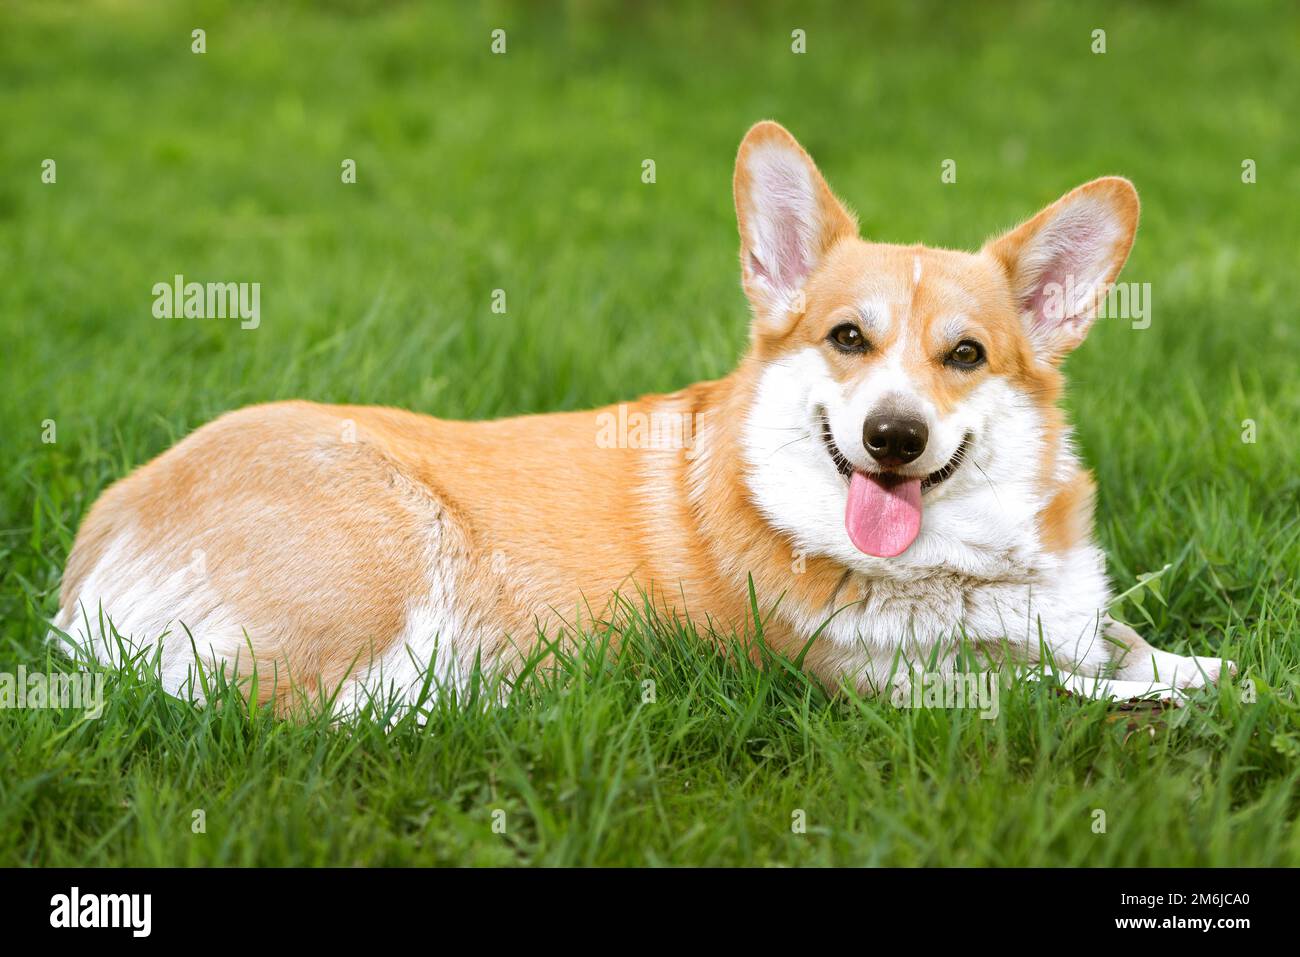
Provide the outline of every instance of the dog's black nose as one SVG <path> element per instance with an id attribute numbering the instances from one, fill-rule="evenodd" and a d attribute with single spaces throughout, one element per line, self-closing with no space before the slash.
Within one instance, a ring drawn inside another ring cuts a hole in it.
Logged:
<path id="1" fill-rule="evenodd" d="M 870 416 L 865 420 L 863 430 L 864 445 L 869 454 L 884 467 L 891 468 L 912 462 L 924 452 L 928 438 L 928 428 L 921 419 L 886 413 Z"/>

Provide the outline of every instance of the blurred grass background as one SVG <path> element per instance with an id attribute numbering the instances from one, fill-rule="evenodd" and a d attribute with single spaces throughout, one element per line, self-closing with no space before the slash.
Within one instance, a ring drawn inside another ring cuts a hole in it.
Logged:
<path id="1" fill-rule="evenodd" d="M 1214 863 L 1296 859 L 1294 759 L 1300 752 L 1294 705 L 1300 506 L 1298 255 L 1300 248 L 1300 14 L 1292 4 L 1246 3 L 555 4 L 23 2 L 0 7 L 0 459 L 0 668 L 44 662 L 41 619 L 56 608 L 58 577 L 81 515 L 102 488 L 223 409 L 284 397 L 399 405 L 441 416 L 474 418 L 596 405 L 725 373 L 745 346 L 747 313 L 738 282 L 730 178 L 736 144 L 752 121 L 774 117 L 800 137 L 872 239 L 971 248 L 1088 178 L 1115 172 L 1133 178 L 1144 202 L 1141 233 L 1123 279 L 1152 283 L 1152 327 L 1103 320 L 1069 363 L 1071 413 L 1101 486 L 1099 526 L 1119 588 L 1170 562 L 1163 599 L 1142 608 L 1152 642 L 1182 653 L 1232 651 L 1273 693 L 1268 708 L 1204 748 L 1177 737 L 1136 767 L 1111 754 L 1103 775 L 1152 825 L 1217 786 L 1228 789 L 1206 827 L 1224 829 Z M 87 774 L 94 753 L 122 774 L 82 796 L 80 824 L 34 824 L 51 801 L 38 715 L 0 712 L 0 861 L 79 861 L 73 834 L 95 820 L 116 828 L 96 851 L 98 861 L 169 862 L 136 799 L 180 774 L 174 762 L 104 746 L 109 720 L 67 772 Z M 856 754 L 841 740 L 845 769 L 876 761 L 919 788 L 914 822 L 862 858 L 854 841 L 889 817 L 888 787 L 814 854 L 809 843 L 717 841 L 646 849 L 647 836 L 548 857 L 534 845 L 511 859 L 559 862 L 943 862 L 940 823 L 958 807 L 913 748 Z M 1009 763 L 963 851 L 965 863 L 1096 863 L 1087 835 L 1066 844 L 1043 823 L 1012 844 L 986 841 L 1003 813 L 1072 792 L 1049 761 Z M 707 808 L 725 832 L 752 803 L 805 781 L 779 761 L 701 743 L 680 775 L 700 775 L 690 806 L 663 811 L 669 831 Z M 150 289 L 178 273 L 193 281 L 261 282 L 261 327 L 243 331 L 236 320 L 155 319 Z M 1193 832 L 1137 838 L 1110 863 L 1205 863 Z M 1231 844 L 1231 813 L 1282 815 L 1258 848 Z M 364 827 L 309 856 L 286 849 L 272 863 L 343 859 Z M 243 810 L 252 823 L 283 787 L 269 778 Z M 225 861 L 253 851 L 249 833 L 230 836 Z M 566 780 L 542 749 L 536 774 Z M 124 697 L 121 728 L 146 719 Z M 340 183 L 341 161 L 356 160 L 357 184 Z M 491 54 L 491 30 L 506 30 L 507 53 Z M 507 291 L 507 316 L 490 311 L 495 288 Z M 41 183 L 43 159 L 57 161 L 57 184 Z M 944 159 L 957 161 L 957 183 L 939 181 Z M 1255 160 L 1259 182 L 1243 185 L 1240 164 Z M 191 53 L 193 29 L 206 30 L 207 53 Z M 793 29 L 806 30 L 807 53 L 791 53 Z M 641 183 L 642 160 L 656 161 L 656 183 Z M 1241 442 L 1243 419 L 1256 422 L 1258 442 Z M 1106 53 L 1092 53 L 1093 30 L 1106 30 Z M 844 714 L 838 734 L 869 734 Z M 46 419 L 57 423 L 57 443 L 40 442 Z M 123 796 L 132 809 L 120 822 L 110 809 Z M 370 860 L 422 860 L 390 850 Z"/>

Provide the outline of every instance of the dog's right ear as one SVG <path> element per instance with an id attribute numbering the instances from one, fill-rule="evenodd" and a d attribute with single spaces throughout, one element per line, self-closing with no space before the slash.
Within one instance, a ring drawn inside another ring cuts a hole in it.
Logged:
<path id="1" fill-rule="evenodd" d="M 800 290 L 832 246 L 842 238 L 858 234 L 855 219 L 835 197 L 807 153 L 783 126 L 766 120 L 749 129 L 740 146 L 735 169 L 733 188 L 741 242 L 740 251 L 743 286 L 759 322 L 778 323 L 789 314 L 802 312 Z"/>

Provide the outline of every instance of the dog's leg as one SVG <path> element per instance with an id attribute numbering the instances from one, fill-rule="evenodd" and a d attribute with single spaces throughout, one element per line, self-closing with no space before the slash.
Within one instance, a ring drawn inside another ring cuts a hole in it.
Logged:
<path id="1" fill-rule="evenodd" d="M 1144 682 L 1181 689 L 1197 688 L 1218 682 L 1224 665 L 1234 674 L 1237 670 L 1235 663 L 1211 657 L 1182 656 L 1158 650 L 1149 644 L 1129 626 L 1109 618 L 1104 619 L 1104 633 L 1113 646 L 1112 659 L 1116 667 L 1115 679 L 1127 682 Z"/>
<path id="2" fill-rule="evenodd" d="M 1089 698 L 1122 701 L 1137 699 L 1172 702 L 1179 705 L 1185 702 L 1189 690 L 1217 683 L 1225 664 L 1234 675 L 1238 669 L 1233 662 L 1207 657 L 1186 657 L 1158 650 L 1149 644 L 1129 626 L 1107 617 L 1103 621 L 1103 632 L 1110 646 L 1114 674 L 1109 676 L 1063 670 L 1049 666 L 1047 670 L 1060 685 L 1073 693 Z M 1030 680 L 1037 680 L 1038 673 L 1023 668 L 1019 673 Z"/>
<path id="3" fill-rule="evenodd" d="M 1161 682 L 1140 680 L 1125 680 L 1061 671 L 1049 667 L 1045 670 L 1054 678 L 1059 685 L 1074 694 L 1087 698 L 1120 701 L 1139 699 L 1157 701 L 1171 701 L 1180 705 L 1186 696 L 1183 690 Z M 1039 672 L 1022 669 L 1017 673 L 1027 680 L 1039 680 Z"/>

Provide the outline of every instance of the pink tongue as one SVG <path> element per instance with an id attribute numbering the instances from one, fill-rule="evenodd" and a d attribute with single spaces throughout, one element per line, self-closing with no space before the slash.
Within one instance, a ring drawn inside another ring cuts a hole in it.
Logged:
<path id="1" fill-rule="evenodd" d="M 910 546 L 919 533 L 921 521 L 921 479 L 885 480 L 854 471 L 851 477 L 845 517 L 846 528 L 853 545 L 868 555 L 885 558 L 897 556 Z"/>

